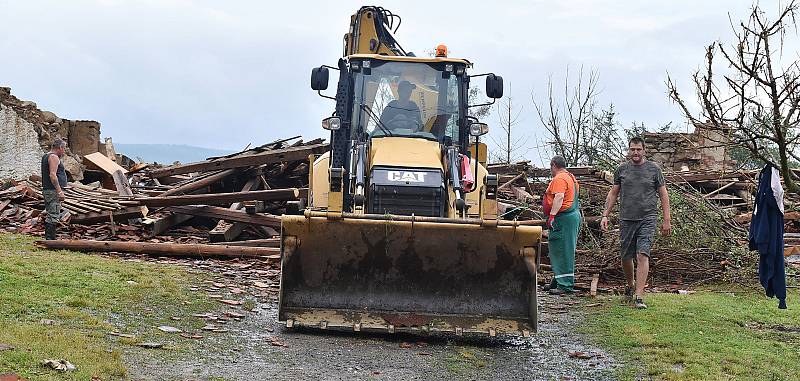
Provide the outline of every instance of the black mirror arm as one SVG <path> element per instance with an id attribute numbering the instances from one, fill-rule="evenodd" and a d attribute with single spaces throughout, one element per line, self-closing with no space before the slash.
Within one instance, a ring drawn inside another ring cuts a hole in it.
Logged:
<path id="1" fill-rule="evenodd" d="M 486 106 L 495 104 L 497 98 L 492 98 L 492 101 L 487 103 L 471 105 L 468 105 L 467 108 L 471 108 L 475 107 Z"/>
<path id="2" fill-rule="evenodd" d="M 318 95 L 324 98 L 331 99 L 335 101 L 336 99 L 337 98 L 333 97 L 322 94 L 321 90 L 317 90 Z"/>

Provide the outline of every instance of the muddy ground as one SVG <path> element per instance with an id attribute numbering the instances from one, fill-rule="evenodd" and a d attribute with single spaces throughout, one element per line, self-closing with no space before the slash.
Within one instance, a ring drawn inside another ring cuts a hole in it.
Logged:
<path id="1" fill-rule="evenodd" d="M 221 308 L 216 314 L 223 317 L 226 310 L 240 311 L 246 316 L 220 324 L 224 332 L 196 332 L 204 337 L 198 340 L 179 339 L 193 341 L 190 349 L 148 349 L 132 347 L 124 355 L 132 380 L 280 380 L 284 379 L 355 380 L 439 380 L 450 379 L 483 380 L 611 380 L 618 364 L 603 350 L 587 344 L 588 339 L 574 331 L 584 318 L 583 305 L 592 302 L 586 298 L 550 296 L 540 292 L 540 331 L 530 338 L 461 338 L 454 336 L 424 336 L 363 334 L 289 330 L 277 323 L 277 302 L 273 295 L 243 292 L 232 295 L 223 284 L 238 292 L 237 284 L 246 284 L 253 275 L 219 266 L 212 266 L 202 271 L 211 270 L 215 277 L 214 284 L 193 285 L 192 290 L 243 301 L 244 305 Z"/>

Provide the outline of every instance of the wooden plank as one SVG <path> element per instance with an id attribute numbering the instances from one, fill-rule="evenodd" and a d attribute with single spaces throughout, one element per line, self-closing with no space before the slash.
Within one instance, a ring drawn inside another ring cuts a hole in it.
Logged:
<path id="1" fill-rule="evenodd" d="M 90 203 L 82 202 L 75 200 L 67 198 L 61 202 L 64 204 L 67 204 L 75 206 L 89 211 L 96 212 L 100 212 L 104 209 L 91 205 Z"/>
<path id="2" fill-rule="evenodd" d="M 116 209 L 107 211 L 73 214 L 70 220 L 71 223 L 78 224 L 91 224 L 101 222 L 106 222 L 111 221 L 112 215 L 115 221 L 121 221 L 125 219 L 140 218 L 144 217 L 141 207 L 135 206 L 137 207 L 131 207 Z"/>
<path id="3" fill-rule="evenodd" d="M 721 187 L 720 187 L 713 191 L 709 193 L 703 195 L 703 197 L 708 198 L 733 185 L 737 184 L 736 180 L 735 182 L 731 182 Z"/>
<path id="4" fill-rule="evenodd" d="M 171 176 L 167 176 L 156 178 L 152 178 L 156 181 L 163 185 L 168 186 L 174 185 L 179 183 L 183 183 L 192 179 L 192 177 L 188 175 L 173 175 Z"/>
<path id="5" fill-rule="evenodd" d="M 315 144 L 310 145 L 265 151 L 260 153 L 223 158 L 173 166 L 157 169 L 150 171 L 151 176 L 157 178 L 179 174 L 245 167 L 289 161 L 306 160 L 310 154 L 320 154 L 328 151 L 328 144 Z"/>
<path id="6" fill-rule="evenodd" d="M 117 196 L 118 192 L 114 190 L 111 190 L 100 187 L 94 187 L 88 186 L 78 182 L 73 182 L 69 184 L 69 188 L 75 188 L 76 191 L 82 191 L 87 192 L 87 194 L 100 196 L 99 195 Z"/>
<path id="7" fill-rule="evenodd" d="M 150 164 L 148 163 L 137 163 L 130 169 L 129 173 L 132 174 L 146 169 L 149 168 Z"/>
<path id="8" fill-rule="evenodd" d="M 174 213 L 178 213 L 215 219 L 223 219 L 227 221 L 248 223 L 246 224 L 260 225 L 274 227 L 281 227 L 281 219 L 277 216 L 261 214 L 248 214 L 242 211 L 232 210 L 226 208 L 211 206 L 172 206 L 165 209 Z"/>
<path id="9" fill-rule="evenodd" d="M 254 258 L 259 258 L 273 262 L 280 260 L 279 249 L 262 247 L 249 247 L 239 246 L 233 247 L 218 245 L 139 242 L 112 241 L 76 240 L 48 240 L 35 242 L 37 246 L 49 249 L 63 249 L 92 252 L 118 252 L 144 254 L 155 256 L 202 257 L 243 258 L 247 257 Z"/>
<path id="10" fill-rule="evenodd" d="M 590 294 L 593 298 L 597 296 L 597 289 L 599 281 L 599 275 L 601 274 L 593 274 L 592 277 L 590 288 Z"/>
<path id="11" fill-rule="evenodd" d="M 70 200 L 65 200 L 61 202 L 61 206 L 68 209 L 72 212 L 76 212 L 80 214 L 86 213 L 99 212 L 103 210 L 94 208 L 90 209 L 80 204 L 75 203 Z"/>
<path id="12" fill-rule="evenodd" d="M 121 170 L 125 175 L 128 171 L 126 170 L 118 164 L 111 160 L 100 152 L 96 152 L 91 154 L 83 156 L 84 164 L 88 167 L 102 170 L 111 176 L 118 170 Z"/>
<path id="13" fill-rule="evenodd" d="M 120 196 L 133 196 L 133 192 L 131 188 L 128 180 L 123 170 L 119 169 L 111 173 L 114 180 L 117 191 Z"/>
<path id="14" fill-rule="evenodd" d="M 132 200 L 141 205 L 153 207 L 177 206 L 186 205 L 211 205 L 230 204 L 236 202 L 253 200 L 270 201 L 281 201 L 298 200 L 301 191 L 296 188 L 288 188 L 287 189 L 224 193 L 189 195 L 158 197 L 136 198 Z"/>
<path id="15" fill-rule="evenodd" d="M 133 196 L 134 194 L 130 186 L 130 184 L 124 172 L 120 170 L 117 170 L 111 175 L 114 180 L 115 186 L 120 196 Z M 147 206 L 140 206 L 141 217 L 145 217 L 148 212 Z M 133 218 L 129 220 L 129 223 L 136 224 L 140 223 L 142 221 L 138 218 Z"/>
<path id="16" fill-rule="evenodd" d="M 517 180 L 521 178 L 527 174 L 524 172 L 522 172 L 520 173 L 501 185 L 497 188 L 499 190 L 507 187 Z"/>

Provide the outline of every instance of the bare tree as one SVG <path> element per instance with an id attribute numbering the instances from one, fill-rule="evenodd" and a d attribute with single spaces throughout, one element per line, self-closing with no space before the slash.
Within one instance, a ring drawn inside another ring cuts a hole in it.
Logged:
<path id="1" fill-rule="evenodd" d="M 520 115 L 522 111 L 522 107 L 517 107 L 513 101 L 513 97 L 509 96 L 504 98 L 497 106 L 500 128 L 499 136 L 490 135 L 490 139 L 496 148 L 496 153 L 492 161 L 499 162 L 510 163 L 522 159 L 527 151 L 526 146 L 530 137 L 531 136 L 518 134 L 515 127 L 520 123 Z M 521 152 L 524 148 L 525 152 Z"/>
<path id="2" fill-rule="evenodd" d="M 594 114 L 590 123 L 582 134 L 583 137 L 578 150 L 582 152 L 582 157 L 576 164 L 598 167 L 611 170 L 615 168 L 622 161 L 625 156 L 627 148 L 627 140 L 621 134 L 621 127 L 616 120 L 616 112 L 612 102 L 608 107 Z M 631 129 L 623 129 L 625 134 L 638 136 L 635 127 Z"/>
<path id="3" fill-rule="evenodd" d="M 775 20 L 770 20 L 757 2 L 753 5 L 748 20 L 730 24 L 736 41 L 729 47 L 718 41 L 707 46 L 705 68 L 694 73 L 693 80 L 696 93 L 701 109 L 699 115 L 695 115 L 690 111 L 672 79 L 668 77 L 667 85 L 670 98 L 677 103 L 687 118 L 695 125 L 703 124 L 707 128 L 715 130 L 720 136 L 720 142 L 724 144 L 728 140 L 747 149 L 753 156 L 780 169 L 786 185 L 790 191 L 797 191 L 798 187 L 790 167 L 791 159 L 800 160 L 796 152 L 800 136 L 796 131 L 800 118 L 800 72 L 797 60 L 783 55 L 784 40 L 790 28 L 796 29 L 797 2 L 792 0 L 787 6 L 781 7 Z M 715 64 L 720 61 L 729 69 L 720 76 L 714 72 Z"/>
<path id="4" fill-rule="evenodd" d="M 552 76 L 548 80 L 546 103 L 539 103 L 532 92 L 531 97 L 541 123 L 547 131 L 546 145 L 553 153 L 564 157 L 569 166 L 592 165 L 611 166 L 619 161 L 621 153 L 619 127 L 614 119 L 616 114 L 612 104 L 608 109 L 598 112 L 598 102 L 597 104 L 599 76 L 596 71 L 591 71 L 586 75 L 582 66 L 573 85 L 570 76 L 570 70 L 567 66 L 563 88 L 563 98 L 560 102 L 556 97 Z"/>

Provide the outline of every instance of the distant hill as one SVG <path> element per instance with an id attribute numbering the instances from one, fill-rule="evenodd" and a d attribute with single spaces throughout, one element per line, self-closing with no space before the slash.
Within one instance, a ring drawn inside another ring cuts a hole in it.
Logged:
<path id="1" fill-rule="evenodd" d="M 176 161 L 183 163 L 194 162 L 204 160 L 209 157 L 227 155 L 236 151 L 224 150 L 185 145 L 165 144 L 127 144 L 114 142 L 115 152 L 123 154 L 137 161 L 142 160 L 149 163 L 156 162 L 162 164 L 171 164 Z"/>

